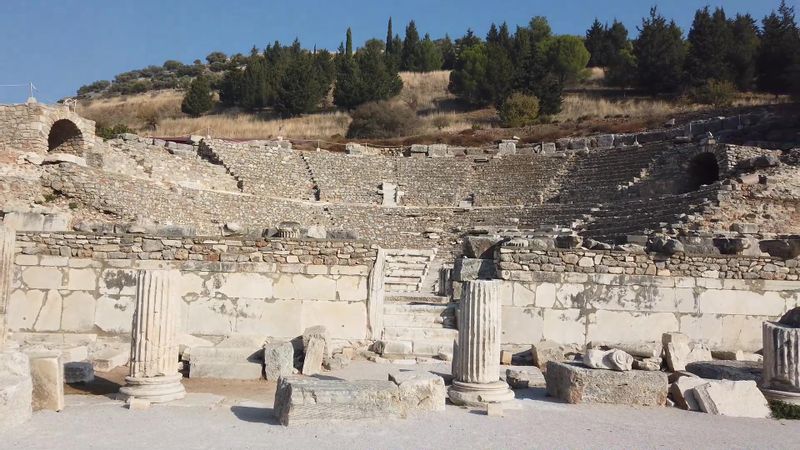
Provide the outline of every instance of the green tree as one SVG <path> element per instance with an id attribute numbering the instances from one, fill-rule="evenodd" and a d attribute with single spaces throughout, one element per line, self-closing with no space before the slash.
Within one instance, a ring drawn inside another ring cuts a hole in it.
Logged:
<path id="1" fill-rule="evenodd" d="M 746 15 L 737 15 L 730 23 L 732 38 L 729 48 L 728 60 L 730 65 L 732 79 L 739 90 L 746 91 L 753 87 L 756 70 L 756 60 L 760 44 L 760 40 L 755 19 L 748 14 Z"/>
<path id="2" fill-rule="evenodd" d="M 423 71 L 419 69 L 420 59 L 420 38 L 414 21 L 412 19 L 406 28 L 405 35 L 402 47 L 401 69 L 408 71 Z"/>
<path id="3" fill-rule="evenodd" d="M 635 85 L 637 77 L 637 64 L 635 56 L 630 48 L 626 48 L 621 50 L 614 55 L 609 63 L 605 78 L 605 82 L 611 86 L 619 87 L 624 89 L 629 88 Z"/>
<path id="4" fill-rule="evenodd" d="M 451 73 L 448 87 L 449 91 L 467 102 L 475 105 L 484 106 L 488 105 L 492 103 L 492 99 L 486 88 L 486 75 L 489 62 L 488 53 L 486 45 L 482 43 L 478 43 L 462 49 L 458 58 L 454 69 Z"/>
<path id="5" fill-rule="evenodd" d="M 295 116 L 301 114 L 313 112 L 318 106 L 329 88 L 331 80 L 320 71 L 316 64 L 314 55 L 298 48 L 290 54 L 288 63 L 279 83 L 276 93 L 275 110 L 284 116 Z"/>
<path id="6" fill-rule="evenodd" d="M 732 70 L 729 63 L 730 49 L 733 35 L 723 9 L 717 8 L 712 15 L 707 6 L 696 12 L 692 26 L 688 34 L 688 51 L 686 59 L 686 71 L 689 83 L 694 86 L 704 85 L 708 80 L 730 81 L 733 77 Z"/>
<path id="7" fill-rule="evenodd" d="M 269 75 L 266 61 L 261 55 L 253 55 L 249 60 L 241 78 L 241 85 L 240 105 L 246 109 L 255 110 L 263 108 L 270 104 L 270 100 L 273 94 L 273 87 L 269 81 Z"/>
<path id="8" fill-rule="evenodd" d="M 442 69 L 445 70 L 451 70 L 455 67 L 456 55 L 456 51 L 455 46 L 449 35 L 445 34 L 445 37 L 436 41 L 436 43 L 439 48 L 443 58 Z"/>
<path id="9" fill-rule="evenodd" d="M 537 123 L 539 116 L 539 101 L 537 97 L 518 93 L 513 93 L 504 101 L 498 112 L 500 118 L 504 126 L 509 127 L 523 127 L 533 125 Z"/>
<path id="10" fill-rule="evenodd" d="M 791 92 L 797 81 L 798 72 L 797 68 L 800 63 L 800 36 L 795 18 L 794 8 L 787 5 L 785 0 L 781 2 L 777 12 L 774 11 L 762 20 L 761 46 L 757 59 L 757 84 L 760 89 L 777 95 Z"/>
<path id="11" fill-rule="evenodd" d="M 220 100 L 222 104 L 229 107 L 241 104 L 243 89 L 243 71 L 237 68 L 232 68 L 226 71 L 220 84 L 219 91 Z"/>
<path id="12" fill-rule="evenodd" d="M 602 24 L 596 17 L 590 28 L 586 32 L 584 44 L 590 55 L 590 59 L 588 65 L 591 67 L 604 67 L 608 66 L 609 56 L 607 53 L 607 27 Z"/>
<path id="13" fill-rule="evenodd" d="M 441 70 L 443 65 L 443 56 L 441 50 L 431 38 L 429 34 L 426 34 L 419 46 L 419 60 L 417 64 L 418 71 L 425 72 Z"/>
<path id="14" fill-rule="evenodd" d="M 352 33 L 351 28 L 348 27 L 347 31 L 346 32 L 346 36 L 345 53 L 347 57 L 352 57 L 353 53 L 353 46 Z"/>
<path id="15" fill-rule="evenodd" d="M 558 77 L 561 84 L 578 80 L 589 60 L 590 56 L 581 39 L 575 36 L 562 35 L 548 40 L 545 51 L 548 65 L 551 72 Z"/>
<path id="16" fill-rule="evenodd" d="M 337 57 L 336 66 L 336 84 L 334 90 L 334 104 L 342 108 L 352 109 L 364 103 L 388 99 L 398 94 L 403 86 L 395 65 L 384 56 L 385 42 L 375 39 L 371 39 L 352 56 L 348 57 L 347 54 L 341 54 Z"/>
<path id="17" fill-rule="evenodd" d="M 181 111 L 193 117 L 198 117 L 213 108 L 213 95 L 211 91 L 209 83 L 205 77 L 200 76 L 193 80 L 188 91 L 185 95 L 182 102 L 181 107 Z"/>
<path id="18" fill-rule="evenodd" d="M 668 22 L 653 6 L 650 12 L 650 16 L 643 19 L 639 37 L 634 41 L 633 52 L 637 62 L 637 79 L 640 86 L 652 94 L 675 92 L 682 84 L 684 76 L 683 70 L 686 54 L 686 48 L 680 28 L 672 21 Z"/>

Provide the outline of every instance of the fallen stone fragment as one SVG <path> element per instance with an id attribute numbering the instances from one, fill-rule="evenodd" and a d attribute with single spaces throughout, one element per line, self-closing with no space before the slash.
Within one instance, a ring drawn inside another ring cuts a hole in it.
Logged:
<path id="1" fill-rule="evenodd" d="M 84 361 L 85 362 L 72 362 L 63 364 L 64 370 L 64 382 L 69 384 L 74 383 L 86 383 L 94 380 L 94 371 L 92 363 Z"/>
<path id="2" fill-rule="evenodd" d="M 693 391 L 697 386 L 708 383 L 708 380 L 694 377 L 681 377 L 674 383 L 670 385 L 670 393 L 675 404 L 678 407 L 685 410 L 696 411 L 700 411 L 700 407 L 694 397 L 694 393 Z"/>
<path id="3" fill-rule="evenodd" d="M 277 343 L 269 343 L 264 345 L 264 374 L 267 381 L 276 381 L 283 376 L 287 376 L 292 374 L 294 354 L 294 348 L 290 342 L 281 342 Z"/>
<path id="4" fill-rule="evenodd" d="M 32 381 L 29 358 L 25 353 L 13 351 L 0 351 L 0 430 L 6 430 L 21 424 L 30 419 L 32 415 Z"/>
<path id="5" fill-rule="evenodd" d="M 117 367 L 123 366 L 128 363 L 130 356 L 130 349 L 118 349 L 108 348 L 97 353 L 92 360 L 93 367 L 95 372 L 108 372 Z"/>
<path id="6" fill-rule="evenodd" d="M 616 349 L 621 350 L 635 357 L 646 358 L 660 358 L 663 352 L 663 347 L 661 343 L 655 342 L 625 343 L 609 343 L 597 341 L 592 341 L 587 344 L 587 349 L 594 349 L 611 350 Z"/>
<path id="7" fill-rule="evenodd" d="M 305 346 L 305 356 L 302 369 L 302 373 L 305 375 L 313 375 L 321 372 L 325 349 L 325 340 L 315 336 L 310 338 Z"/>
<path id="8" fill-rule="evenodd" d="M 687 365 L 686 370 L 701 378 L 716 380 L 723 380 L 740 381 L 749 380 L 758 381 L 761 377 L 763 369 L 762 363 L 751 361 L 701 361 L 691 363 Z"/>
<path id="9" fill-rule="evenodd" d="M 59 352 L 38 352 L 29 354 L 31 376 L 33 388 L 32 391 L 32 407 L 34 411 L 43 410 L 60 411 L 65 407 L 64 398 L 64 367 L 61 361 Z"/>
<path id="10" fill-rule="evenodd" d="M 126 401 L 126 406 L 127 404 L 129 410 L 146 410 L 151 406 L 151 402 L 149 400 L 138 398 L 133 397 L 129 397 Z"/>
<path id="11" fill-rule="evenodd" d="M 585 350 L 583 358 L 583 363 L 590 368 L 623 371 L 631 371 L 634 360 L 632 356 L 625 352 L 620 350 L 608 350 L 608 351 L 592 349 Z"/>
<path id="12" fill-rule="evenodd" d="M 509 351 L 503 350 L 502 350 L 500 354 L 500 364 L 505 365 L 509 365 L 512 363 L 513 353 Z"/>
<path id="13" fill-rule="evenodd" d="M 755 381 L 711 381 L 693 388 L 694 397 L 702 411 L 710 414 L 735 417 L 768 418 L 771 414 L 767 400 L 758 388 Z"/>
<path id="14" fill-rule="evenodd" d="M 247 347 L 198 347 L 191 349 L 189 378 L 198 378 L 240 379 L 247 380 L 261 379 L 263 370 L 263 342 L 255 349 L 251 346 L 256 343 L 247 343 Z M 234 345 L 232 341 L 229 345 Z"/>
<path id="15" fill-rule="evenodd" d="M 666 373 L 661 372 L 637 371 L 620 372 L 616 371 L 591 369 L 584 367 L 578 363 L 562 363 L 549 361 L 545 375 L 548 395 L 569 403 L 600 403 L 649 406 L 662 406 L 666 403 L 668 386 Z"/>
<path id="16" fill-rule="evenodd" d="M 388 379 L 396 384 L 399 388 L 400 398 L 401 402 L 405 403 L 405 408 L 408 412 L 421 411 L 444 411 L 447 395 L 445 383 L 442 377 L 426 371 L 394 371 L 388 374 Z"/>
<path id="17" fill-rule="evenodd" d="M 325 357 L 323 360 L 323 367 L 329 371 L 342 369 L 348 366 L 351 360 L 342 354 L 338 353 L 330 357 Z"/>
<path id="18" fill-rule="evenodd" d="M 530 387 L 542 387 L 546 385 L 544 376 L 541 370 L 535 366 L 514 366 L 506 369 L 505 379 L 506 381 L 512 389 L 526 389 Z"/>
<path id="19" fill-rule="evenodd" d="M 486 406 L 487 416 L 494 417 L 504 417 L 504 408 L 502 402 L 497 402 L 495 403 L 487 403 Z"/>
<path id="20" fill-rule="evenodd" d="M 551 341 L 542 341 L 533 345 L 531 350 L 533 365 L 539 367 L 542 371 L 546 371 L 548 362 L 551 361 L 563 362 L 572 359 L 578 352 L 577 346 L 573 345 L 564 345 Z"/>
<path id="21" fill-rule="evenodd" d="M 662 360 L 659 358 L 644 358 L 646 359 L 637 360 L 635 359 L 632 366 L 634 370 L 653 371 L 657 371 L 661 370 L 661 364 Z"/>
<path id="22" fill-rule="evenodd" d="M 685 370 L 687 364 L 698 361 L 709 361 L 713 359 L 710 350 L 704 344 L 691 342 L 687 335 L 680 333 L 664 333 L 662 336 L 662 342 L 664 346 L 667 365 L 670 371 Z"/>
<path id="23" fill-rule="evenodd" d="M 326 327 L 321 325 L 317 325 L 305 329 L 303 333 L 303 346 L 304 350 L 308 348 L 309 343 L 312 338 L 316 338 L 322 340 L 324 345 L 323 356 L 331 356 L 331 351 L 328 342 L 328 333 Z"/>

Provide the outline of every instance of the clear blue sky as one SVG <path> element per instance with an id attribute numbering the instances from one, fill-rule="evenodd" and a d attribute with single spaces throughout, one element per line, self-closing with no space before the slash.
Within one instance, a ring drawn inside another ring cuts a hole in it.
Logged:
<path id="1" fill-rule="evenodd" d="M 778 6 L 779 0 L 466 0 L 403 0 L 395 1 L 361 0 L 314 1 L 198 0 L 0 0 L 0 85 L 33 82 L 40 88 L 38 99 L 49 102 L 74 94 L 78 87 L 99 79 L 109 79 L 118 73 L 173 59 L 189 63 L 215 50 L 231 53 L 246 52 L 254 45 L 260 48 L 273 41 L 291 42 L 297 36 L 305 47 L 336 49 L 348 26 L 352 27 L 357 46 L 370 37 L 384 38 L 388 16 L 393 16 L 395 32 L 402 34 L 406 23 L 413 18 L 422 33 L 429 32 L 435 39 L 448 33 L 453 37 L 461 36 L 468 27 L 483 36 L 492 22 L 507 22 L 512 26 L 527 23 L 532 16 L 543 15 L 549 19 L 555 32 L 561 34 L 583 34 L 596 16 L 602 21 L 621 20 L 635 36 L 637 26 L 653 4 L 657 4 L 664 15 L 674 19 L 687 32 L 695 10 L 705 5 L 724 6 L 728 13 L 749 12 L 759 20 Z M 23 102 L 27 96 L 25 89 L 0 87 L 0 103 Z M 789 0 L 798 9 L 800 0 Z"/>

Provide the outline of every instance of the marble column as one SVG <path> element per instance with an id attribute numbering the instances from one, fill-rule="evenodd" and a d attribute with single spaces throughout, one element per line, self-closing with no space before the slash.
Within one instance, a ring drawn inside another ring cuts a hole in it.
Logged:
<path id="1" fill-rule="evenodd" d="M 6 345 L 7 333 L 7 310 L 13 273 L 15 248 L 15 231 L 0 222 L 0 350 L 4 349 Z"/>
<path id="2" fill-rule="evenodd" d="M 475 406 L 512 400 L 514 396 L 508 385 L 499 378 L 501 343 L 501 305 L 499 291 L 499 281 L 480 280 L 465 282 L 463 289 L 462 298 L 458 313 L 458 339 L 454 345 L 453 370 L 454 382 L 448 393 L 453 404 Z"/>
<path id="3" fill-rule="evenodd" d="M 762 327 L 763 335 L 763 361 L 762 390 L 766 397 L 772 400 L 777 400 L 800 405 L 800 328 L 796 328 L 776 322 L 764 322 Z"/>
<path id="4" fill-rule="evenodd" d="M 167 270 L 140 270 L 137 275 L 137 291 L 132 333 L 130 369 L 129 376 L 125 378 L 127 385 L 119 390 L 123 396 L 143 399 L 158 403 L 179 399 L 185 397 L 185 390 L 181 382 L 182 376 L 178 371 L 178 346 L 176 336 L 176 331 L 179 314 L 179 299 L 173 290 L 175 274 Z"/>

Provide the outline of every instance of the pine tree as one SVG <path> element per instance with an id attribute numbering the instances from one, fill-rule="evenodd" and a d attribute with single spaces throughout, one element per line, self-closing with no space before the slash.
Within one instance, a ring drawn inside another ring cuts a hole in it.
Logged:
<path id="1" fill-rule="evenodd" d="M 608 63 L 607 54 L 606 56 L 607 29 L 596 17 L 592 25 L 586 32 L 584 44 L 590 55 L 590 60 L 588 64 L 591 67 L 605 67 Z"/>
<path id="2" fill-rule="evenodd" d="M 795 18 L 794 8 L 787 5 L 783 0 L 777 12 L 773 12 L 762 20 L 761 45 L 757 60 L 758 87 L 763 90 L 777 95 L 791 92 L 797 81 L 800 63 L 800 33 Z"/>
<path id="3" fill-rule="evenodd" d="M 462 48 L 456 61 L 456 65 L 450 76 L 448 90 L 465 101 L 473 105 L 484 106 L 491 104 L 492 100 L 490 95 L 487 95 L 486 88 L 486 74 L 489 61 L 487 49 L 485 44 L 479 42 L 470 46 Z"/>
<path id="4" fill-rule="evenodd" d="M 748 14 L 744 15 L 737 15 L 730 23 L 732 39 L 729 51 L 728 59 L 730 66 L 732 79 L 739 90 L 746 91 L 753 87 L 756 69 L 756 60 L 760 44 L 760 40 L 755 19 Z"/>
<path id="5" fill-rule="evenodd" d="M 449 35 L 446 33 L 444 38 L 436 41 L 442 55 L 443 59 L 442 70 L 452 70 L 455 65 L 456 55 L 455 46 L 452 41 Z"/>
<path id="6" fill-rule="evenodd" d="M 181 107 L 181 111 L 193 117 L 199 117 L 204 113 L 212 109 L 213 105 L 213 97 L 208 80 L 203 76 L 199 76 L 192 81 L 189 90 L 185 95 L 182 102 Z"/>
<path id="7" fill-rule="evenodd" d="M 419 53 L 419 60 L 416 65 L 419 72 L 428 72 L 442 69 L 443 61 L 443 56 L 440 49 L 432 39 L 429 34 L 426 34 L 420 44 Z"/>
<path id="8" fill-rule="evenodd" d="M 241 82 L 241 106 L 248 109 L 253 110 L 259 109 L 265 107 L 269 102 L 269 96 L 271 95 L 266 62 L 263 57 L 259 55 L 255 55 L 250 58 L 244 71 Z"/>
<path id="9" fill-rule="evenodd" d="M 730 81 L 733 77 L 728 58 L 730 54 L 730 46 L 732 42 L 732 32 L 723 9 L 716 9 L 712 15 L 707 6 L 696 12 L 693 23 L 688 35 L 688 53 L 686 59 L 686 71 L 691 85 L 696 86 L 704 85 L 708 80 Z"/>
<path id="10" fill-rule="evenodd" d="M 686 54 L 686 49 L 680 28 L 672 21 L 668 22 L 654 7 L 650 12 L 650 16 L 643 19 L 639 37 L 634 42 L 634 55 L 637 61 L 638 83 L 642 88 L 653 94 L 675 92 L 682 84 L 684 76 L 683 70 Z"/>
<path id="11" fill-rule="evenodd" d="M 545 48 L 546 55 L 549 72 L 557 76 L 561 84 L 578 80 L 586 66 L 590 58 L 589 54 L 580 38 L 573 36 L 564 35 L 555 37 L 549 40 Z"/>

